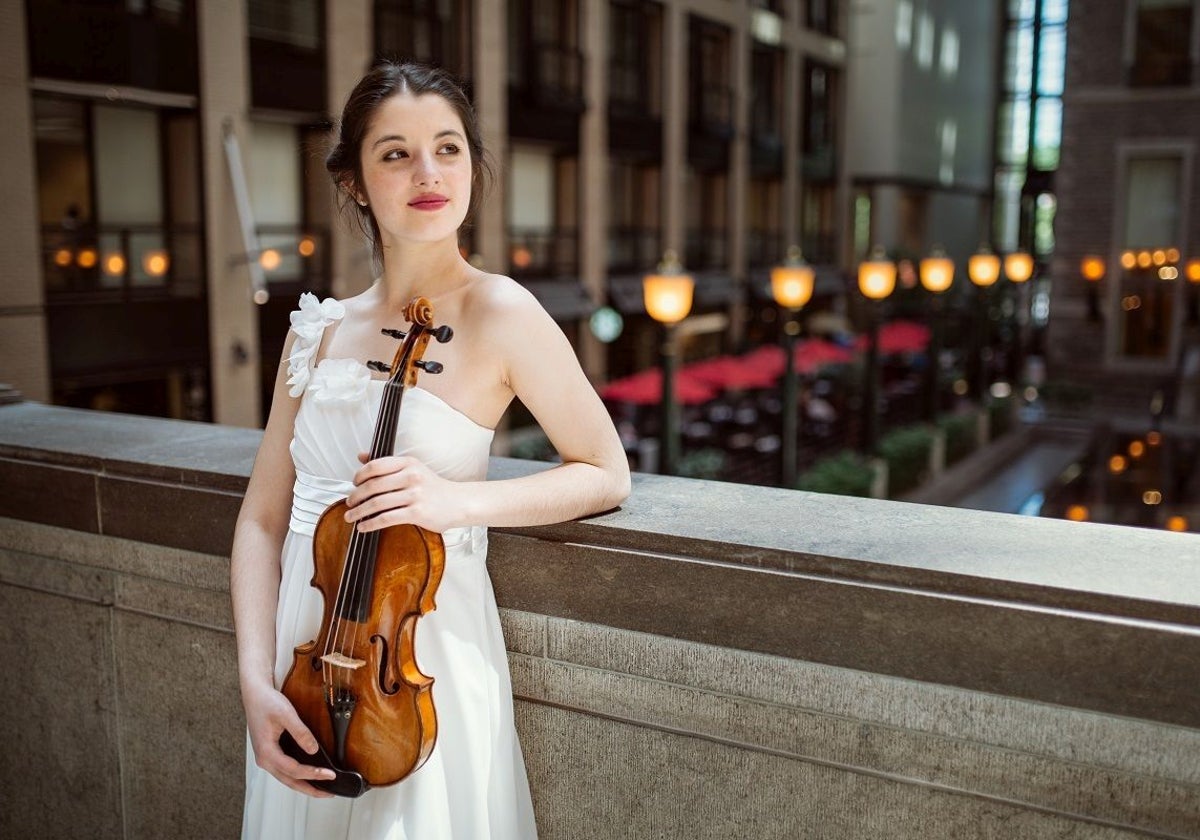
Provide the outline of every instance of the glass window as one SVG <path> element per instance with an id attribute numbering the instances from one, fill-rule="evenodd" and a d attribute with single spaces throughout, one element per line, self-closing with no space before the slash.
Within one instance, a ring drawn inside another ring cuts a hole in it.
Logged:
<path id="1" fill-rule="evenodd" d="M 1190 82 L 1190 39 L 1192 27 L 1192 0 L 1138 0 L 1134 65 L 1131 69 L 1130 80 L 1132 84 L 1152 86 L 1185 85 Z"/>
<path id="2" fill-rule="evenodd" d="M 1010 19 L 1023 22 L 1031 22 L 1033 18 L 1035 4 L 1034 0 L 1008 0 L 1007 6 L 1008 10 L 1008 15 Z"/>
<path id="3" fill-rule="evenodd" d="M 1041 17 L 1043 25 L 1060 24 L 1065 23 L 1067 19 L 1068 9 L 1068 0 L 1042 0 Z"/>
<path id="4" fill-rule="evenodd" d="M 1061 141 L 1062 101 L 1057 98 L 1038 98 L 1036 105 L 1036 127 L 1034 136 L 1033 167 L 1040 170 L 1049 170 L 1056 169 L 1059 162 Z"/>
<path id="5" fill-rule="evenodd" d="M 1124 248 L 1137 254 L 1132 268 L 1124 269 L 1121 278 L 1119 307 L 1120 351 L 1127 356 L 1165 358 L 1170 348 L 1176 283 L 1165 282 L 1159 270 L 1166 267 L 1153 254 L 1177 246 L 1181 206 L 1180 181 L 1182 166 L 1179 156 L 1162 155 L 1133 158 L 1127 163 L 1124 235 Z"/>
<path id="6" fill-rule="evenodd" d="M 1038 94 L 1059 96 L 1063 93 L 1065 70 L 1066 32 L 1064 27 L 1044 27 L 1041 31 L 1038 77 Z"/>
<path id="7" fill-rule="evenodd" d="M 1031 89 L 1032 77 L 1033 31 L 1029 26 L 1009 30 L 1006 41 L 1003 83 L 1005 91 L 1018 95 L 1028 95 Z"/>
<path id="8" fill-rule="evenodd" d="M 1026 163 L 1028 154 L 1030 103 L 1025 99 L 1018 99 L 1000 103 L 997 125 L 997 157 L 1000 164 L 1013 165 L 1022 165 Z"/>

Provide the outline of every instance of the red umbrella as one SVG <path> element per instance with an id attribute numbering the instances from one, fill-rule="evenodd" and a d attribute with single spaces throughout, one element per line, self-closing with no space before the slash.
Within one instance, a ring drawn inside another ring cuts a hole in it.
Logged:
<path id="1" fill-rule="evenodd" d="M 930 339 L 930 328 L 914 321 L 896 320 L 883 325 L 879 331 L 879 351 L 884 354 L 894 354 L 925 351 Z M 869 343 L 869 336 L 860 336 L 856 341 L 856 348 L 865 350 Z"/>
<path id="2" fill-rule="evenodd" d="M 853 357 L 853 351 L 823 339 L 812 338 L 799 342 L 795 346 L 793 354 L 797 371 L 801 373 L 812 373 L 825 364 L 849 362 Z M 741 357 L 746 364 L 754 366 L 777 377 L 783 375 L 786 365 L 785 351 L 777 345 L 764 345 Z"/>
<path id="3" fill-rule="evenodd" d="M 778 376 L 773 370 L 744 357 L 721 356 L 686 365 L 683 369 L 684 373 L 697 380 L 718 388 L 740 389 L 751 388 L 765 388 L 773 386 Z"/>
<path id="4" fill-rule="evenodd" d="M 603 399 L 644 405 L 658 403 L 662 398 L 662 376 L 660 368 L 653 368 L 610 382 L 601 389 L 600 394 Z M 675 400 L 682 404 L 698 404 L 708 401 L 716 395 L 716 391 L 709 385 L 680 371 L 674 378 L 673 388 Z"/>

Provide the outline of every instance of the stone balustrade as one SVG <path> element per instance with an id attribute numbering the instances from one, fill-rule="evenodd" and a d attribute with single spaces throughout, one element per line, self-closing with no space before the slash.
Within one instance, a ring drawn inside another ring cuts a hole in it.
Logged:
<path id="1" fill-rule="evenodd" d="M 505 627 L 521 732 L 542 838 L 833 838 L 1200 838 L 1200 541 L 1194 536 L 638 474 L 631 499 L 617 512 L 556 526 L 492 530 L 489 564 Z M 0 809 L 0 837 L 228 838 L 239 831 L 245 744 L 228 599 L 228 552 L 235 518 L 260 434 L 249 430 L 16 403 L 0 406 L 0 654 L 7 738 L 0 769 L 7 807 Z M 494 458 L 493 479 L 526 473 L 548 465 Z"/>

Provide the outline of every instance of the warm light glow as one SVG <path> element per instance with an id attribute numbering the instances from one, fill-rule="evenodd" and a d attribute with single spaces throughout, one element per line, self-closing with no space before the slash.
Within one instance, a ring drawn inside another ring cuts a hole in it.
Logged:
<path id="1" fill-rule="evenodd" d="M 54 263 L 60 267 L 66 267 L 71 264 L 73 257 L 72 253 L 69 249 L 63 248 L 57 250 L 54 255 Z"/>
<path id="2" fill-rule="evenodd" d="M 529 267 L 532 262 L 532 254 L 529 248 L 522 246 L 517 246 L 512 249 L 511 256 L 511 262 L 515 268 L 522 269 Z"/>
<path id="3" fill-rule="evenodd" d="M 1116 454 L 1111 457 L 1109 461 L 1109 471 L 1115 475 L 1118 475 L 1125 471 L 1128 465 L 1126 458 L 1120 454 Z"/>
<path id="4" fill-rule="evenodd" d="M 264 270 L 269 271 L 277 270 L 281 263 L 281 255 L 277 249 L 269 248 L 261 252 L 259 259 L 260 264 Z"/>
<path id="5" fill-rule="evenodd" d="M 1200 259 L 1189 259 L 1185 265 L 1185 273 L 1188 280 L 1193 283 L 1200 283 Z"/>
<path id="6" fill-rule="evenodd" d="M 942 293 L 952 286 L 954 271 L 954 262 L 942 252 L 935 251 L 932 255 L 921 260 L 919 266 L 920 280 L 925 289 L 934 293 Z"/>
<path id="7" fill-rule="evenodd" d="M 1178 263 L 1181 255 L 1179 249 L 1172 247 L 1167 249 L 1166 250 L 1166 259 L 1168 263 Z"/>
<path id="8" fill-rule="evenodd" d="M 1135 295 L 1131 295 L 1122 299 L 1122 308 L 1126 311 L 1133 311 L 1139 309 L 1141 306 L 1141 300 L 1139 296 Z"/>
<path id="9" fill-rule="evenodd" d="M 1142 498 L 1144 504 L 1149 505 L 1157 505 L 1161 503 L 1162 499 L 1162 495 L 1160 491 L 1153 489 L 1151 489 L 1144 492 Z"/>
<path id="10" fill-rule="evenodd" d="M 1153 260 L 1151 252 L 1143 250 L 1137 253 L 1137 266 L 1144 269 L 1149 268 L 1152 264 Z"/>
<path id="11" fill-rule="evenodd" d="M 999 279 L 1001 264 L 1000 258 L 985 248 L 968 258 L 968 276 L 973 283 L 980 287 L 988 287 L 992 285 Z"/>
<path id="12" fill-rule="evenodd" d="M 1137 258 L 1133 251 L 1126 250 L 1122 254 L 1120 260 L 1123 267 L 1127 269 L 1133 269 L 1137 263 Z"/>
<path id="13" fill-rule="evenodd" d="M 1068 507 L 1065 513 L 1066 519 L 1078 522 L 1083 522 L 1088 520 L 1089 512 L 1087 506 L 1075 504 Z"/>
<path id="14" fill-rule="evenodd" d="M 885 253 L 877 247 L 870 258 L 859 264 L 858 275 L 859 289 L 864 296 L 872 300 L 882 300 L 889 296 L 895 288 L 896 272 L 896 267 L 894 263 L 886 258 Z"/>
<path id="15" fill-rule="evenodd" d="M 1147 445 L 1152 447 L 1157 446 L 1161 443 L 1161 433 L 1157 431 L 1153 430 L 1147 433 L 1146 440 Z"/>
<path id="16" fill-rule="evenodd" d="M 298 253 L 305 258 L 312 256 L 315 252 L 316 248 L 315 239 L 306 236 L 301 239 L 297 246 Z"/>
<path id="17" fill-rule="evenodd" d="M 1187 530 L 1188 526 L 1188 520 L 1183 515 L 1172 515 L 1166 521 L 1165 526 L 1167 530 L 1178 532 L 1183 532 Z"/>
<path id="18" fill-rule="evenodd" d="M 1129 444 L 1128 451 L 1130 456 L 1135 459 L 1139 459 L 1145 453 L 1145 445 L 1139 440 L 1134 440 Z"/>
<path id="19" fill-rule="evenodd" d="M 147 274 L 157 277 L 163 275 L 167 272 L 169 265 L 169 258 L 165 251 L 158 250 L 146 252 L 143 256 L 142 265 Z"/>
<path id="20" fill-rule="evenodd" d="M 968 391 L 968 384 L 966 380 L 961 378 L 954 381 L 952 388 L 954 394 L 958 396 L 965 396 Z"/>
<path id="21" fill-rule="evenodd" d="M 126 261 L 122 254 L 114 252 L 109 254 L 104 258 L 103 265 L 103 269 L 105 273 L 111 276 L 119 276 L 124 274 L 126 267 Z"/>
<path id="22" fill-rule="evenodd" d="M 812 297 L 814 285 L 814 272 L 811 266 L 803 261 L 798 248 L 792 247 L 788 253 L 788 258 L 784 264 L 771 269 L 771 281 L 772 295 L 779 306 L 790 309 L 799 309 L 808 303 Z"/>
<path id="23" fill-rule="evenodd" d="M 258 305 L 264 305 L 268 302 L 270 297 L 269 292 L 265 289 L 257 289 L 253 294 L 252 298 L 254 303 Z"/>
<path id="24" fill-rule="evenodd" d="M 1178 278 L 1179 272 L 1175 266 L 1165 265 L 1158 269 L 1158 277 L 1163 280 L 1173 280 Z"/>
<path id="25" fill-rule="evenodd" d="M 648 274 L 643 279 L 644 305 L 651 317 L 663 324 L 671 325 L 683 320 L 691 310 L 694 287 L 693 278 L 684 273 L 673 251 L 667 251 L 655 274 Z"/>
<path id="26" fill-rule="evenodd" d="M 80 249 L 77 255 L 76 260 L 79 267 L 86 269 L 90 269 L 96 266 L 98 258 L 96 250 L 90 248 Z"/>
<path id="27" fill-rule="evenodd" d="M 1082 258 L 1080 268 L 1082 276 L 1087 280 L 1091 282 L 1096 282 L 1100 280 L 1104 277 L 1106 269 L 1104 260 L 1100 257 L 1095 255 L 1089 255 Z"/>
<path id="28" fill-rule="evenodd" d="M 1030 254 L 1023 252 L 1015 252 L 1004 256 L 1004 271 L 1009 280 L 1015 283 L 1023 283 L 1031 278 L 1034 267 L 1034 261 Z"/>
<path id="29" fill-rule="evenodd" d="M 1167 260 L 1166 250 L 1161 249 L 1157 249 L 1152 252 L 1152 261 L 1155 266 L 1162 266 L 1166 264 Z"/>

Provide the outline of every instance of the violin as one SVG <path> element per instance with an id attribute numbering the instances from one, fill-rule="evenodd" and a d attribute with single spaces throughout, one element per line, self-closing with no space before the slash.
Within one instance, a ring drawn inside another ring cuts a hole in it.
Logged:
<path id="1" fill-rule="evenodd" d="M 281 689 L 320 744 L 317 754 L 304 752 L 285 729 L 279 741 L 285 753 L 302 763 L 334 770 L 335 779 L 310 782 L 316 787 L 341 796 L 356 797 L 373 787 L 395 784 L 417 770 L 431 754 L 437 735 L 437 717 L 432 694 L 433 678 L 422 673 L 415 660 L 415 636 L 419 618 L 435 608 L 435 594 L 444 570 L 445 550 L 441 535 L 407 523 L 361 534 L 354 523 L 345 522 L 346 501 L 332 503 L 319 518 L 313 538 L 314 573 L 311 583 L 324 598 L 323 618 L 317 638 L 295 647 L 293 663 Z M 433 309 L 426 298 L 416 298 L 407 305 L 404 316 L 412 325 L 408 333 L 384 328 L 383 333 L 403 341 L 391 364 L 368 362 L 371 369 L 388 373 L 371 447 L 370 459 L 392 455 L 401 403 L 406 388 L 415 385 L 418 370 L 431 374 L 441 373 L 442 364 L 422 358 L 431 337 L 443 344 L 453 336 L 450 326 L 433 327 Z"/>

